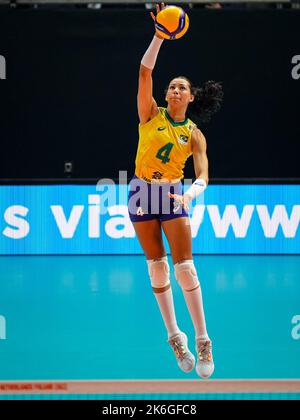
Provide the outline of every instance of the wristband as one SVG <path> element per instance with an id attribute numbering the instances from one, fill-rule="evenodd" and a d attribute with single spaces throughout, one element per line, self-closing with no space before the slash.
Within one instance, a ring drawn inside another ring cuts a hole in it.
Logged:
<path id="1" fill-rule="evenodd" d="M 188 195 L 190 199 L 191 200 L 195 199 L 198 195 L 202 193 L 207 187 L 206 181 L 204 179 L 200 178 L 198 178 L 186 192 L 185 195 Z"/>

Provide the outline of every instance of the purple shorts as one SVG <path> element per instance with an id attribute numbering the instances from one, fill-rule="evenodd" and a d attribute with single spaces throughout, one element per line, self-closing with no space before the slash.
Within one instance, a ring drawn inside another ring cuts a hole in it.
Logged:
<path id="1" fill-rule="evenodd" d="M 183 195 L 183 186 L 181 182 L 175 183 L 150 184 L 135 176 L 134 176 L 129 184 L 128 209 L 130 220 L 133 222 L 147 221 L 157 219 L 162 222 L 180 217 L 188 217 L 187 213 L 181 205 L 174 214 L 174 199 L 168 198 L 168 193 Z"/>

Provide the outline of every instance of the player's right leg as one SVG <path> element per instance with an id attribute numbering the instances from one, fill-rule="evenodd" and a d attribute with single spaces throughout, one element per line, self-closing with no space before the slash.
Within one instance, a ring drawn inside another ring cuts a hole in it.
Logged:
<path id="1" fill-rule="evenodd" d="M 152 288 L 168 333 L 168 341 L 174 352 L 179 366 L 183 371 L 188 372 L 194 368 L 195 363 L 195 359 L 187 347 L 187 339 L 184 333 L 181 332 L 177 324 L 174 306 L 172 291 L 170 281 L 170 271 L 167 257 L 163 242 L 160 220 L 156 219 L 143 221 L 133 223 L 136 233 L 147 259 L 148 270 L 151 282 Z"/>
<path id="2" fill-rule="evenodd" d="M 196 369 L 199 376 L 203 378 L 209 378 L 212 374 L 214 370 L 214 363 L 212 355 L 212 344 L 207 332 L 201 289 L 197 273 L 192 256 L 192 243 L 190 223 L 188 218 L 183 217 L 179 217 L 170 220 L 162 221 L 162 227 L 169 243 L 175 270 L 175 276 L 183 291 L 184 297 L 195 328 L 196 342 L 196 348 L 198 359 Z"/>

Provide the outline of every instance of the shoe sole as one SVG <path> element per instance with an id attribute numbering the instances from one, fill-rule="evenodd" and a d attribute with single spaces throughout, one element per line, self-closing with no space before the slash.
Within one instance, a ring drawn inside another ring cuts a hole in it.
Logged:
<path id="1" fill-rule="evenodd" d="M 200 378 L 201 377 L 203 379 L 208 379 L 213 375 L 215 368 L 214 366 L 213 369 L 210 375 L 205 376 L 199 373 L 196 365 L 196 372 Z"/>

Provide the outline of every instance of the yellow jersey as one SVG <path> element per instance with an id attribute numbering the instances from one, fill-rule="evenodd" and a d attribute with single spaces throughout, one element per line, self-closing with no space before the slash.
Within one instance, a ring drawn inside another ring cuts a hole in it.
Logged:
<path id="1" fill-rule="evenodd" d="M 192 132 L 196 126 L 189 118 L 182 122 L 174 122 L 168 113 L 166 108 L 158 107 L 159 112 L 153 119 L 143 124 L 139 124 L 139 141 L 135 164 L 136 165 L 135 174 L 138 177 L 149 183 L 156 182 L 177 182 L 184 177 L 183 169 L 186 161 L 192 154 L 192 149 L 191 142 Z"/>

